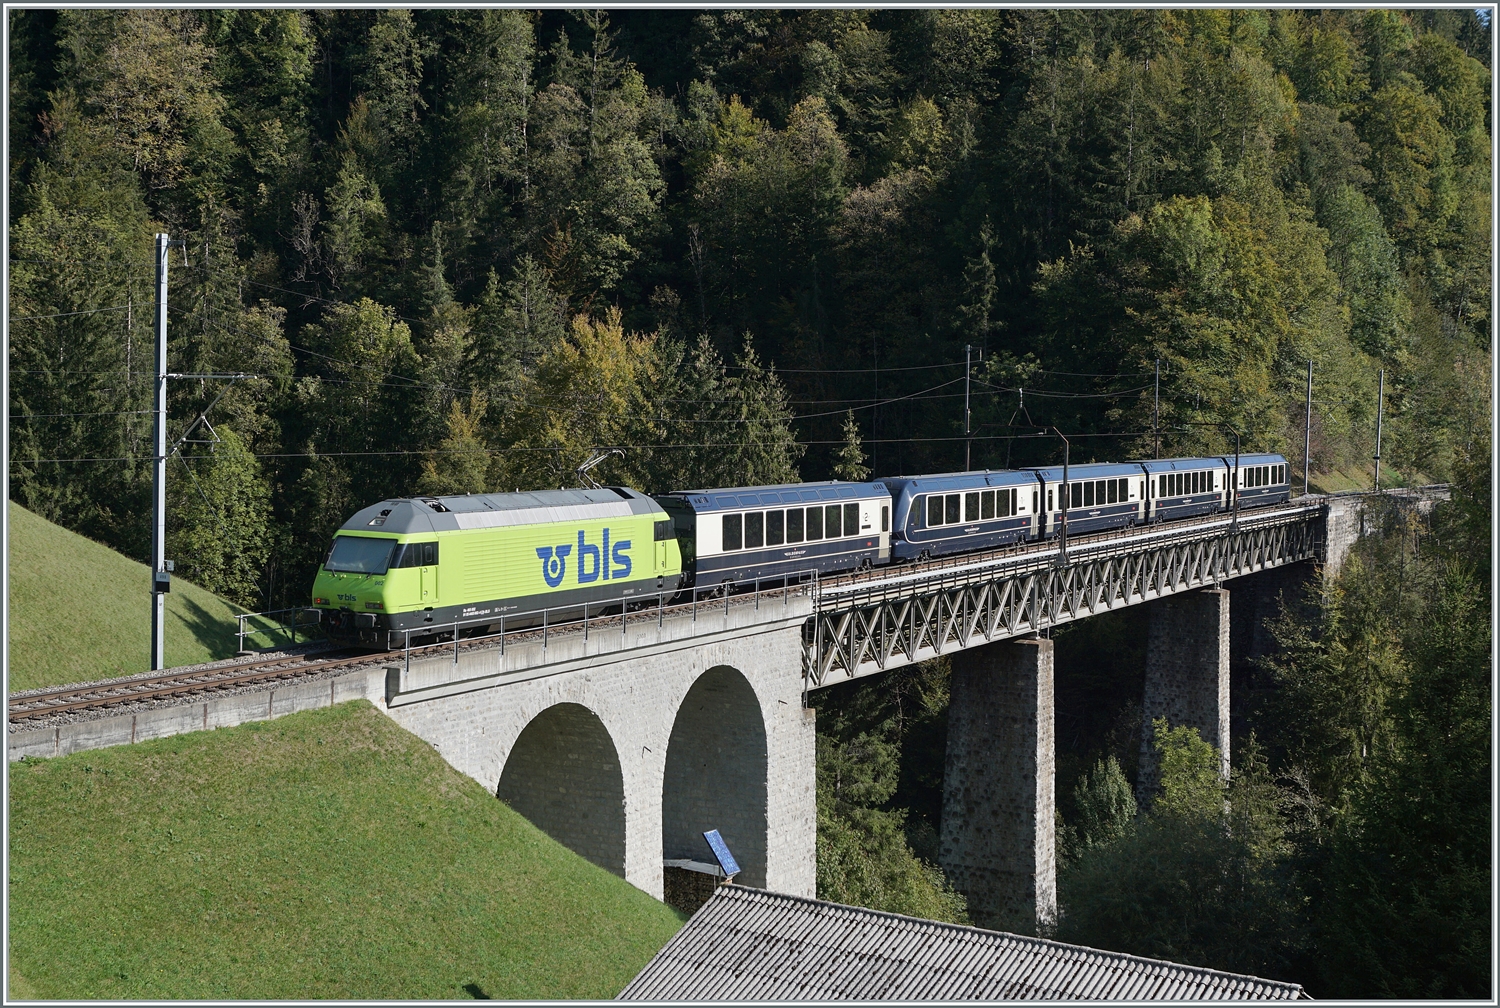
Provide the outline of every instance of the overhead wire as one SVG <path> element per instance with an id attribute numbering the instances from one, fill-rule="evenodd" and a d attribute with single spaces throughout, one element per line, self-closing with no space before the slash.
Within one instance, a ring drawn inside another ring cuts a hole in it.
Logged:
<path id="1" fill-rule="evenodd" d="M 456 454 L 498 454 L 510 452 L 560 452 L 562 447 L 512 447 L 449 449 L 426 449 L 349 452 L 258 453 L 250 456 L 259 459 L 306 458 L 426 456 Z M 725 442 L 646 444 L 622 444 L 609 446 L 630 450 L 652 450 L 702 448 L 784 447 L 790 444 L 803 446 L 842 445 L 842 439 L 787 442 Z M 1053 439 L 1058 435 L 1048 432 L 1038 432 L 1033 434 L 964 436 L 870 439 L 863 442 L 886 444 L 979 441 L 1015 439 Z M 47 463 L 149 461 L 155 456 L 123 456 L 119 457 L 87 457 L 64 459 L 13 459 L 11 463 Z M 1150 431 L 1131 432 L 1100 432 L 1069 434 L 1069 440 L 1150 436 Z"/>
<path id="2" fill-rule="evenodd" d="M 124 310 L 137 306 L 131 304 L 120 305 L 79 311 L 27 316 L 10 317 L 8 321 L 13 322 L 39 320 L 97 314 L 105 312 Z"/>

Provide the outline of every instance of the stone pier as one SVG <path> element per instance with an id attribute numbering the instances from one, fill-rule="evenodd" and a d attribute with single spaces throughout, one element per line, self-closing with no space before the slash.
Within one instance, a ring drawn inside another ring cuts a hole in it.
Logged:
<path id="1" fill-rule="evenodd" d="M 954 887 L 966 895 L 972 920 L 977 926 L 1034 935 L 1049 931 L 1056 919 L 1054 698 L 1052 640 L 1022 639 L 976 647 L 954 654 L 945 769 L 940 861 Z"/>
<path id="2" fill-rule="evenodd" d="M 1227 779 L 1230 763 L 1230 592 L 1223 589 L 1206 589 L 1169 596 L 1150 603 L 1145 682 L 1142 710 L 1142 735 L 1136 797 L 1144 807 L 1155 795 L 1159 785 L 1159 766 L 1154 745 L 1153 720 L 1165 717 L 1171 727 L 1186 726 L 1196 728 L 1203 739 L 1220 751 L 1220 771 Z"/>

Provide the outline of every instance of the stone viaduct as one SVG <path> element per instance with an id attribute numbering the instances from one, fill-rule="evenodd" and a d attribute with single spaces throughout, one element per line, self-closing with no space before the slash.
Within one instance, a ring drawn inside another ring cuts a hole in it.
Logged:
<path id="1" fill-rule="evenodd" d="M 816 894 L 815 726 L 806 691 L 947 652 L 953 661 L 941 859 L 956 887 L 967 894 L 976 923 L 1034 934 L 1055 916 L 1052 645 L 1045 628 L 1119 605 L 1150 603 L 1144 715 L 1194 726 L 1229 759 L 1230 664 L 1268 648 L 1264 626 L 1283 590 L 1337 567 L 1364 527 L 1365 496 L 1294 500 L 1302 511 L 1258 531 L 1228 528 L 1222 516 L 1193 535 L 1179 523 L 1168 540 L 1150 541 L 1150 529 L 1097 547 L 1075 546 L 1063 565 L 1048 546 L 1014 558 L 1008 570 L 985 569 L 961 584 L 883 584 L 876 604 L 867 585 L 841 603 L 835 587 L 704 601 L 693 612 L 643 613 L 596 622 L 588 632 L 514 635 L 501 647 L 416 659 L 388 669 L 382 704 L 389 715 L 560 842 L 654 896 L 664 896 L 664 861 L 708 858 L 702 831 L 718 828 L 743 867 L 740 882 L 796 895 Z M 1148 758 L 1142 775 L 1149 790 L 1152 771 Z"/>
<path id="2" fill-rule="evenodd" d="M 1371 494 L 1301 499 L 1237 519 L 1221 516 L 1090 537 L 1060 555 L 1054 545 L 875 571 L 791 590 L 743 594 L 544 631 L 515 631 L 492 645 L 400 657 L 381 673 L 350 684 L 315 685 L 331 702 L 361 694 L 555 839 L 659 899 L 665 895 L 667 861 L 709 859 L 702 832 L 718 828 L 742 867 L 741 883 L 799 896 L 816 895 L 816 725 L 808 692 L 946 653 L 953 668 L 940 860 L 981 926 L 1035 934 L 1055 917 L 1053 651 L 1050 628 L 1120 606 L 1149 605 L 1144 715 L 1193 726 L 1229 760 L 1230 665 L 1268 649 L 1264 625 L 1283 590 L 1339 568 L 1351 544 L 1366 531 Z M 65 751 L 50 731 L 12 735 L 9 758 Z M 204 703 L 156 734 L 209 727 L 211 704 Z M 1425 511 L 1437 494 L 1397 493 L 1388 498 Z M 1141 777 L 1149 791 L 1152 769 L 1147 759 Z"/>

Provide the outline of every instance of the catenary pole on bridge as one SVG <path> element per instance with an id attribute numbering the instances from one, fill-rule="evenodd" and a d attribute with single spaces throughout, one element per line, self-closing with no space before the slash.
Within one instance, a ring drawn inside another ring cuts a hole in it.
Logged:
<path id="1" fill-rule="evenodd" d="M 170 581 L 165 569 L 165 541 L 167 426 L 167 318 L 169 234 L 159 233 L 155 237 L 156 273 L 156 348 L 154 426 L 152 552 L 151 557 L 152 582 L 151 589 L 152 624 L 151 645 L 151 670 L 164 669 L 164 624 L 165 592 L 169 589 Z"/>
<path id="2" fill-rule="evenodd" d="M 1377 413 L 1376 440 L 1374 457 L 1374 491 L 1380 491 L 1380 471 L 1383 409 L 1384 369 L 1380 369 L 1379 374 L 1379 388 L 1377 402 Z"/>
<path id="3" fill-rule="evenodd" d="M 968 472 L 971 468 L 971 421 L 970 398 L 970 382 L 971 354 L 974 348 L 966 344 L 965 349 L 966 359 L 965 363 L 964 422 L 965 446 L 965 459 L 964 470 Z"/>
<path id="4" fill-rule="evenodd" d="M 1304 443 L 1304 495 L 1309 494 L 1310 462 L 1310 435 L 1312 408 L 1312 383 L 1313 361 L 1309 358 L 1307 370 Z"/>
<path id="5" fill-rule="evenodd" d="M 1159 391 L 1160 369 L 1160 359 L 1156 358 L 1154 364 L 1154 398 L 1152 431 L 1153 429 L 1153 459 L 1160 460 L 1159 417 Z"/>

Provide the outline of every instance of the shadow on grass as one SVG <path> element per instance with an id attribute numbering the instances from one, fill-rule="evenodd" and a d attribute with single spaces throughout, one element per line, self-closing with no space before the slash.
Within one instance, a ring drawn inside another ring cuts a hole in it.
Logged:
<path id="1" fill-rule="evenodd" d="M 179 596 L 181 607 L 174 613 L 180 621 L 209 652 L 215 658 L 232 657 L 237 651 L 236 623 L 218 618 L 199 603 L 185 596 Z"/>
<path id="2" fill-rule="evenodd" d="M 463 985 L 463 990 L 470 995 L 472 999 L 479 1000 L 490 1000 L 493 998 L 488 994 L 477 984 L 472 982 Z"/>

